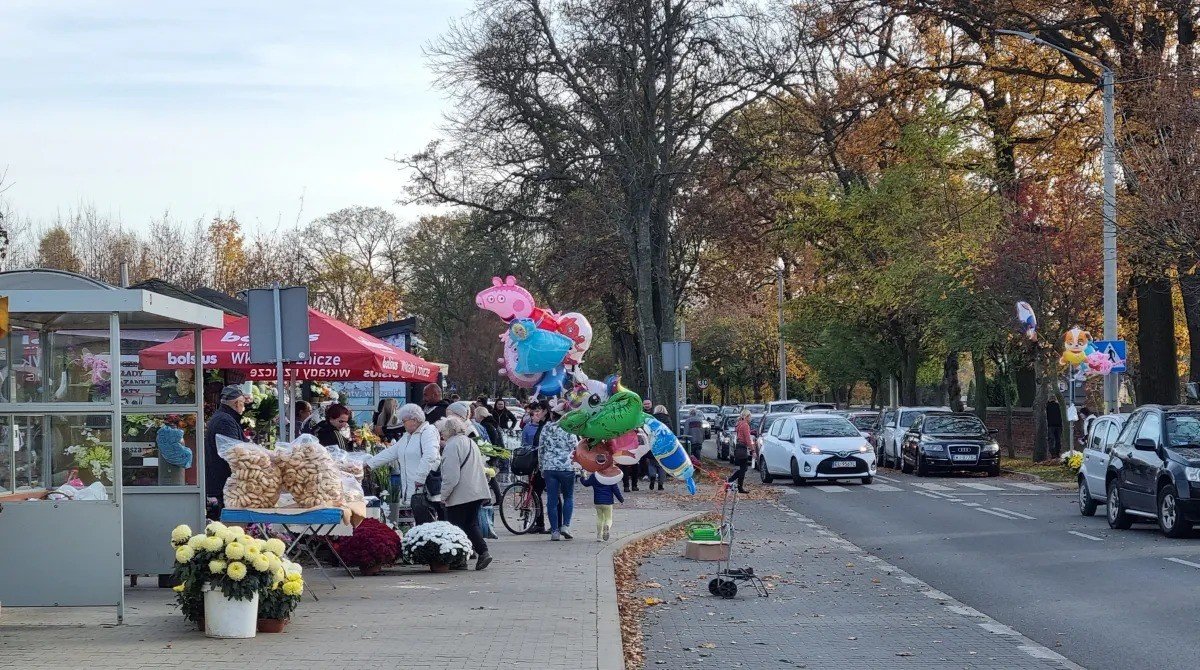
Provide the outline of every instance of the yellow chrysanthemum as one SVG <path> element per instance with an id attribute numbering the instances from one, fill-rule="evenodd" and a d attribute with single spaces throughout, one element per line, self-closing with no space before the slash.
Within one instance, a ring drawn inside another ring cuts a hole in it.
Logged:
<path id="1" fill-rule="evenodd" d="M 255 570 L 259 572 L 267 572 L 270 568 L 270 563 L 266 556 L 267 555 L 260 554 L 255 556 L 251 562 Z"/>
<path id="2" fill-rule="evenodd" d="M 206 532 L 209 534 L 214 535 L 219 532 L 227 529 L 227 526 L 217 521 L 213 521 L 206 526 Z"/>
<path id="3" fill-rule="evenodd" d="M 192 535 L 190 527 L 184 524 L 182 524 L 175 527 L 172 531 L 171 536 L 171 540 L 174 545 L 181 545 L 188 541 Z"/>
<path id="4" fill-rule="evenodd" d="M 235 561 L 228 564 L 227 571 L 227 575 L 232 579 L 236 581 L 242 580 L 247 575 L 247 569 L 244 563 L 237 561 Z"/>
<path id="5" fill-rule="evenodd" d="M 214 537 L 220 538 L 223 542 L 227 544 L 238 540 L 240 536 L 234 533 L 230 530 L 226 529 L 215 534 Z"/>
<path id="6" fill-rule="evenodd" d="M 201 549 L 206 538 L 206 536 L 202 534 L 198 534 L 193 536 L 188 540 L 187 545 L 194 550 L 198 550 Z"/>
<path id="7" fill-rule="evenodd" d="M 193 548 L 187 545 L 183 545 L 176 549 L 175 557 L 177 562 L 183 564 L 191 560 L 195 554 Z"/>
<path id="8" fill-rule="evenodd" d="M 277 588 L 285 582 L 285 578 L 286 576 L 283 570 L 281 568 L 279 569 L 272 570 L 272 589 Z"/>
<path id="9" fill-rule="evenodd" d="M 302 580 L 302 576 L 300 572 L 295 570 L 290 570 L 286 571 L 286 581 L 293 582 L 298 582 Z"/>
<path id="10" fill-rule="evenodd" d="M 211 574 L 224 574 L 227 565 L 226 561 L 218 559 L 210 560 L 208 566 Z"/>
<path id="11" fill-rule="evenodd" d="M 286 550 L 284 542 L 277 538 L 271 538 L 265 542 L 264 550 L 278 557 L 282 557 Z"/>
<path id="12" fill-rule="evenodd" d="M 205 539 L 203 543 L 203 548 L 208 551 L 213 552 L 219 552 L 224 547 L 225 543 L 221 537 L 211 536 Z"/>
<path id="13" fill-rule="evenodd" d="M 303 581 L 287 581 L 282 586 L 283 593 L 288 596 L 300 596 L 303 591 Z"/>
<path id="14" fill-rule="evenodd" d="M 180 584 L 173 587 L 173 591 L 178 592 L 176 593 L 181 592 L 184 590 L 185 586 L 184 584 Z"/>
<path id="15" fill-rule="evenodd" d="M 252 542 L 246 542 L 244 548 L 244 550 L 247 557 L 252 557 L 257 556 L 261 553 L 261 549 L 256 543 Z"/>
<path id="16" fill-rule="evenodd" d="M 225 548 L 225 556 L 230 559 L 236 560 L 240 560 L 246 555 L 246 551 L 244 545 L 237 541 L 229 543 Z"/>

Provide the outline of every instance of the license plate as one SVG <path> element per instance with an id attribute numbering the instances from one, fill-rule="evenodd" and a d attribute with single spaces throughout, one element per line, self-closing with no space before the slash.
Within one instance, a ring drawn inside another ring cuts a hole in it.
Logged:
<path id="1" fill-rule="evenodd" d="M 832 463 L 832 467 L 837 468 L 852 468 L 856 467 L 856 461 L 852 460 L 837 460 Z"/>
<path id="2" fill-rule="evenodd" d="M 976 461 L 976 456 L 971 454 L 952 454 L 952 460 L 957 461 Z"/>

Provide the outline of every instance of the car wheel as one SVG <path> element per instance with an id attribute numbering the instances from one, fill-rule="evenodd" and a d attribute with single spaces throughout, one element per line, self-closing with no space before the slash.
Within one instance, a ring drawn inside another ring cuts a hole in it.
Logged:
<path id="1" fill-rule="evenodd" d="M 1097 504 L 1092 498 L 1084 476 L 1080 476 L 1078 486 L 1078 504 L 1081 515 L 1089 517 L 1094 515 L 1097 509 Z"/>
<path id="2" fill-rule="evenodd" d="M 759 459 L 759 471 L 761 482 L 764 484 L 771 484 L 774 478 L 769 471 L 765 459 L 760 456 Z"/>
<path id="3" fill-rule="evenodd" d="M 1108 485 L 1107 498 L 1107 520 L 1110 527 L 1114 529 L 1129 529 L 1132 524 L 1132 518 L 1126 512 L 1120 497 L 1117 480 L 1113 479 Z"/>
<path id="4" fill-rule="evenodd" d="M 861 483 L 865 485 L 870 485 L 873 481 L 873 476 L 866 476 L 861 479 Z"/>
<path id="5" fill-rule="evenodd" d="M 918 452 L 915 471 L 918 477 L 925 477 L 929 475 L 929 470 L 921 454 Z"/>
<path id="6" fill-rule="evenodd" d="M 1191 530 L 1192 524 L 1183 514 L 1179 508 L 1177 495 L 1172 485 L 1167 484 L 1160 489 L 1158 497 L 1158 512 L 1157 516 L 1160 529 L 1165 536 L 1172 538 L 1180 538 L 1188 536 Z"/>
<path id="7" fill-rule="evenodd" d="M 792 457 L 790 465 L 791 477 L 795 486 L 803 486 L 806 480 L 801 476 L 798 461 Z"/>
<path id="8" fill-rule="evenodd" d="M 1000 475 L 1001 469 L 999 465 L 996 465 L 989 468 L 986 472 L 986 477 L 996 477 Z"/>
<path id="9" fill-rule="evenodd" d="M 910 474 L 913 472 L 913 468 L 909 465 L 908 461 L 904 457 L 902 453 L 899 457 L 900 463 L 899 468 L 902 473 L 906 474 Z"/>

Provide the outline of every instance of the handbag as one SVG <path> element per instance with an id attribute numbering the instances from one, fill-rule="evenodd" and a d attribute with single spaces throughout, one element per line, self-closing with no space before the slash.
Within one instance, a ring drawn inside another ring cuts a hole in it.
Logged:
<path id="1" fill-rule="evenodd" d="M 441 466 L 432 470 L 428 473 L 424 483 L 424 493 L 429 497 L 436 497 L 441 495 L 442 485 L 442 481 Z M 421 455 L 423 458 L 423 444 L 419 443 L 421 446 Z"/>
<path id="2" fill-rule="evenodd" d="M 743 443 L 738 443 L 735 447 L 733 453 L 733 461 L 740 463 L 749 460 L 750 456 L 750 451 L 748 446 Z"/>
<path id="3" fill-rule="evenodd" d="M 524 447 L 513 451 L 513 455 L 511 463 L 511 471 L 514 475 L 521 476 L 530 476 L 537 470 L 538 460 L 538 453 L 536 448 Z"/>

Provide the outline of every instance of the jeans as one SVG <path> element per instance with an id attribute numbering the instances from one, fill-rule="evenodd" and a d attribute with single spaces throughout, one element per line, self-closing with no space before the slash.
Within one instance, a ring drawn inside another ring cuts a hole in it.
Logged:
<path id="1" fill-rule="evenodd" d="M 664 471 L 655 457 L 651 456 L 642 460 L 645 464 L 647 476 L 651 483 L 656 481 L 660 483 L 664 481 L 666 476 Z"/>
<path id="2" fill-rule="evenodd" d="M 569 527 L 572 519 L 574 503 L 573 496 L 575 481 L 574 472 L 567 470 L 549 470 L 541 472 L 546 481 L 547 499 L 547 514 L 550 524 L 551 532 L 557 532 L 563 526 Z"/>
<path id="3" fill-rule="evenodd" d="M 471 541 L 475 553 L 480 556 L 488 553 L 488 547 L 483 536 L 479 523 L 479 513 L 483 501 L 479 500 L 468 503 L 446 507 L 446 511 L 449 522 L 463 530 Z"/>
<path id="4" fill-rule="evenodd" d="M 744 490 L 744 481 L 747 470 L 750 464 L 751 458 L 740 459 L 735 465 L 739 468 L 728 477 L 727 482 L 731 483 L 736 481 L 738 486 L 739 491 Z"/>
<path id="5" fill-rule="evenodd" d="M 1048 425 L 1048 451 L 1050 456 L 1057 456 L 1061 453 L 1062 447 L 1061 441 L 1062 433 L 1062 425 Z"/>

